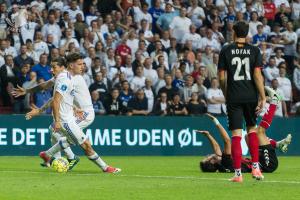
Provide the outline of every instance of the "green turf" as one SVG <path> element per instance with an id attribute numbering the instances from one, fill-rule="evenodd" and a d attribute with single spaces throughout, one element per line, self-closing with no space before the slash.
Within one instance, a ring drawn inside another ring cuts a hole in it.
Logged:
<path id="1" fill-rule="evenodd" d="M 118 175 L 106 174 L 99 172 L 98 168 L 86 159 L 82 157 L 81 161 L 72 172 L 64 174 L 59 174 L 51 170 L 39 167 L 39 159 L 36 157 L 0 157 L 0 200 L 49 200 L 47 199 L 72 200 L 117 199 L 121 200 L 128 199 L 132 200 L 141 199 L 155 199 L 159 200 L 170 199 L 181 199 L 186 200 L 195 199 L 220 200 L 227 199 L 231 200 L 236 199 L 256 199 L 269 200 L 282 199 L 289 200 L 293 199 L 300 200 L 300 172 L 299 168 L 300 162 L 300 157 L 280 157 L 280 165 L 278 170 L 272 174 L 265 174 L 265 181 L 259 182 L 252 179 L 249 174 L 244 176 L 244 183 L 231 183 L 225 180 L 230 178 L 231 174 L 206 173 L 200 173 L 198 166 L 200 157 L 105 157 L 104 159 L 113 165 L 122 168 L 122 173 Z"/>

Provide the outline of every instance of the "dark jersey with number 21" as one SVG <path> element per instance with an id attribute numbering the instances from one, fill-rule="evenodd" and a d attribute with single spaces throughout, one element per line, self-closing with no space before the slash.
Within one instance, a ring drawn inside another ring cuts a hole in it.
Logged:
<path id="1" fill-rule="evenodd" d="M 227 71 L 227 90 L 226 99 L 227 103 L 243 103 L 258 102 L 258 93 L 253 76 L 255 68 L 262 68 L 262 57 L 259 48 L 248 44 L 244 44 L 241 48 L 236 43 L 232 43 L 223 47 L 220 53 L 218 67 L 218 71 L 223 70 Z"/>

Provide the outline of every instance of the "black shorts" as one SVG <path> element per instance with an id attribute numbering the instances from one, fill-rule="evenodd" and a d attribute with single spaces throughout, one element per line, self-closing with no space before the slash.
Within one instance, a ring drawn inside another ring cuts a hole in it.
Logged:
<path id="1" fill-rule="evenodd" d="M 271 144 L 267 144 L 269 145 L 259 146 L 259 160 L 260 166 L 263 172 L 265 172 L 269 173 L 273 172 L 277 169 L 278 165 L 278 161 L 275 150 L 272 146 Z"/>
<path id="2" fill-rule="evenodd" d="M 228 118 L 229 130 L 243 129 L 243 117 L 245 120 L 247 128 L 249 126 L 255 126 L 257 121 L 257 116 L 255 112 L 257 106 L 257 102 L 253 102 L 249 103 L 228 103 L 227 106 L 227 114 Z"/>

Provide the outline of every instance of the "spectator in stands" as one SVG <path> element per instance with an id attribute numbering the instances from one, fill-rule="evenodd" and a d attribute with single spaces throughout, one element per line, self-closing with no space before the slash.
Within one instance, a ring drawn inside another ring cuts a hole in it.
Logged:
<path id="1" fill-rule="evenodd" d="M 194 92 L 193 92 L 191 96 L 190 100 L 187 105 L 187 110 L 189 114 L 190 115 L 195 116 L 193 115 L 198 115 L 205 114 L 207 110 L 206 106 L 206 102 L 202 99 L 199 100 L 199 98 L 198 93 Z"/>
<path id="2" fill-rule="evenodd" d="M 173 97 L 171 102 L 168 108 L 168 115 L 177 116 L 183 116 L 188 115 L 188 112 L 184 104 L 180 100 L 180 96 L 177 92 Z"/>
<path id="3" fill-rule="evenodd" d="M 122 88 L 121 87 L 120 97 L 119 97 L 121 101 L 123 106 L 127 108 L 128 104 L 128 103 L 134 96 L 134 95 L 131 89 L 130 90 L 129 82 L 126 80 L 125 80 L 121 82 Z"/>
<path id="4" fill-rule="evenodd" d="M 225 102 L 225 99 L 223 93 L 221 89 L 219 89 L 219 83 L 217 78 L 213 78 L 211 82 L 211 88 L 208 89 L 206 94 L 207 104 L 207 112 L 215 115 L 219 115 L 222 114 L 222 111 L 225 112 L 222 108 Z"/>
<path id="5" fill-rule="evenodd" d="M 148 110 L 147 110 L 149 113 L 152 112 L 154 104 L 155 94 L 155 93 L 152 86 L 152 80 L 147 78 L 146 77 L 145 83 L 145 87 L 143 87 L 144 92 L 145 94 L 146 99 L 147 97 L 148 106 Z"/>
<path id="6" fill-rule="evenodd" d="M 278 67 L 280 63 L 285 62 L 284 58 L 282 58 L 283 53 L 282 48 L 275 48 L 274 52 L 275 50 L 275 58 L 276 66 Z"/>
<path id="7" fill-rule="evenodd" d="M 279 78 L 279 70 L 276 65 L 276 62 L 274 57 L 271 57 L 269 60 L 268 66 L 267 67 L 263 69 L 263 71 L 265 78 L 265 85 L 270 86 L 272 80 L 277 78 L 278 76 Z"/>
<path id="8" fill-rule="evenodd" d="M 182 7 L 180 10 L 180 14 L 179 16 L 175 16 L 172 21 L 170 25 L 169 25 L 172 37 L 176 38 L 177 42 L 181 43 L 182 45 L 182 37 L 187 33 L 189 33 L 189 28 L 191 24 L 192 24 L 190 19 L 186 17 L 186 8 Z"/>
<path id="9" fill-rule="evenodd" d="M 159 98 L 156 102 L 153 109 L 153 114 L 155 115 L 162 116 L 166 116 L 168 113 L 168 109 L 169 103 L 167 101 L 167 93 L 163 92 L 161 94 L 160 92 L 160 96 Z"/>
<path id="10" fill-rule="evenodd" d="M 20 84 L 21 82 L 23 86 L 23 82 L 24 84 L 25 82 L 30 80 L 29 74 L 31 73 L 29 73 L 30 69 L 30 64 L 25 64 L 20 68 L 22 69 L 18 72 L 17 77 L 18 77 Z"/>
<path id="11" fill-rule="evenodd" d="M 295 68 L 293 74 L 293 83 L 295 86 L 295 95 L 293 95 L 293 97 L 295 102 L 299 102 L 300 100 L 300 65 L 298 59 L 296 59 L 294 64 L 295 64 L 296 67 Z"/>
<path id="12" fill-rule="evenodd" d="M 104 107 L 103 104 L 100 99 L 99 92 L 95 90 L 91 92 L 92 103 L 93 105 L 94 111 L 96 115 L 103 115 L 107 112 L 106 111 Z"/>
<path id="13" fill-rule="evenodd" d="M 127 81 L 131 82 L 134 76 L 134 74 L 132 64 L 132 56 L 128 54 L 129 55 L 125 56 L 125 61 L 124 66 L 121 67 L 121 71 L 125 74 L 126 80 L 129 80 Z"/>
<path id="14" fill-rule="evenodd" d="M 149 114 L 148 107 L 148 101 L 146 97 L 143 89 L 138 89 L 134 98 L 131 99 L 128 103 L 128 113 L 127 113 L 129 116 L 134 115 L 140 115 L 145 116 Z"/>
<path id="15" fill-rule="evenodd" d="M 43 78 L 46 82 L 47 81 L 52 78 L 52 75 L 50 70 L 51 68 L 48 64 L 47 66 L 48 58 L 47 54 L 41 54 L 40 57 L 40 61 L 37 65 L 33 66 L 32 71 L 36 72 L 37 74 L 37 79 Z"/>
<path id="16" fill-rule="evenodd" d="M 48 17 L 48 23 L 43 26 L 41 31 L 44 38 L 47 38 L 49 34 L 53 36 L 53 45 L 58 48 L 59 47 L 59 43 L 61 39 L 62 33 L 60 28 L 56 21 L 55 16 L 54 14 L 49 14 Z M 49 53 L 50 52 L 46 53 L 49 54 Z M 31 39 L 30 37 L 29 39 Z"/>
<path id="17" fill-rule="evenodd" d="M 167 100 L 170 101 L 172 100 L 174 95 L 179 92 L 178 88 L 172 86 L 172 76 L 168 74 L 165 77 L 165 86 L 161 88 L 158 92 L 159 97 L 161 94 L 162 93 L 166 93 L 167 95 Z"/>
<path id="18" fill-rule="evenodd" d="M 28 64 L 33 65 L 34 63 L 33 59 L 27 55 L 27 47 L 26 45 L 22 45 L 20 50 L 20 54 L 16 57 L 14 59 L 15 66 L 20 69 L 21 69 L 21 68 L 24 64 Z"/>
<path id="19" fill-rule="evenodd" d="M 259 45 L 263 42 L 266 42 L 267 40 L 267 34 L 266 36 L 263 32 L 263 26 L 264 25 L 261 24 L 257 25 L 257 34 L 254 35 L 252 39 L 252 43 L 255 45 Z"/>
<path id="20" fill-rule="evenodd" d="M 126 111 L 119 97 L 119 90 L 115 88 L 114 87 L 111 91 L 110 96 L 106 101 L 104 105 L 105 106 L 106 114 L 111 115 L 120 115 L 124 113 Z"/>
<path id="21" fill-rule="evenodd" d="M 158 21 L 157 19 L 156 26 L 157 28 L 160 32 L 169 30 L 169 27 L 174 17 L 177 16 L 176 12 L 173 12 L 172 9 L 172 3 L 171 3 L 168 1 L 167 0 L 165 7 L 165 12 L 159 16 Z"/>
<path id="22" fill-rule="evenodd" d="M 33 47 L 34 47 L 34 50 L 36 54 L 37 59 L 38 57 L 39 59 L 41 55 L 44 54 L 48 55 L 49 53 L 49 51 L 47 43 L 43 41 L 43 36 L 41 32 L 39 31 L 37 31 L 35 35 L 35 39 Z M 27 39 L 26 43 L 28 41 Z M 31 57 L 33 57 L 32 55 Z"/>
<path id="23" fill-rule="evenodd" d="M 143 75 L 143 68 L 142 66 L 138 66 L 136 69 L 134 78 L 132 80 L 130 84 L 132 90 L 135 92 L 139 89 L 143 88 L 145 86 L 145 82 L 146 78 Z"/>
<path id="24" fill-rule="evenodd" d="M 32 95 L 31 101 L 31 105 L 32 107 L 36 107 L 40 108 L 41 107 L 51 98 L 52 98 L 52 90 L 46 89 L 42 86 L 40 91 L 37 92 Z M 38 80 L 38 84 L 41 84 L 45 82 L 46 81 L 42 78 L 41 78 L 39 79 Z M 47 114 L 51 114 L 51 107 L 50 107 L 43 113 Z"/>
<path id="25" fill-rule="evenodd" d="M 152 62 L 151 58 L 146 58 L 144 62 L 144 76 L 152 81 L 152 83 L 154 83 L 155 84 L 158 80 L 158 76 L 157 71 L 152 68 Z"/>
<path id="26" fill-rule="evenodd" d="M 1 94 L 4 106 L 8 106 L 12 105 L 12 98 L 9 91 L 12 89 L 14 85 L 17 85 L 18 81 L 18 76 L 17 78 L 18 71 L 14 64 L 13 60 L 13 56 L 10 55 L 6 55 L 5 58 L 5 64 L 1 66 L 0 70 L 1 86 Z"/>
<path id="27" fill-rule="evenodd" d="M 289 112 L 291 107 L 292 95 L 292 86 L 291 82 L 286 76 L 286 65 L 285 63 L 281 63 L 279 66 L 279 77 L 277 78 L 279 86 L 278 87 L 283 93 L 283 99 L 286 103 L 287 105 L 287 111 Z"/>
<path id="28" fill-rule="evenodd" d="M 203 99 L 205 98 L 206 91 L 207 93 L 207 89 L 203 84 L 204 78 L 202 76 L 198 76 L 196 79 L 196 83 L 193 84 L 192 88 L 192 92 L 196 92 L 202 100 Z"/>
<path id="29" fill-rule="evenodd" d="M 286 31 L 282 33 L 283 35 L 283 40 L 285 45 L 284 52 L 284 58 L 287 64 L 287 69 L 289 73 L 292 73 L 293 71 L 293 64 L 294 58 L 296 51 L 296 47 L 298 38 L 297 34 L 293 31 L 293 26 L 292 22 L 288 22 L 286 26 Z"/>
<path id="30" fill-rule="evenodd" d="M 173 81 L 172 82 L 172 87 L 173 87 L 179 90 L 184 87 L 184 82 L 182 73 L 180 69 L 175 69 L 174 67 L 175 71 L 175 77 Z"/>
<path id="31" fill-rule="evenodd" d="M 282 102 L 278 104 L 276 110 L 275 115 L 281 117 L 288 117 L 288 115 L 286 103 L 285 101 L 280 101 Z M 271 83 L 272 90 L 273 88 L 279 95 L 284 96 L 284 92 L 280 89 L 278 88 L 279 84 L 277 79 L 273 79 Z"/>
<path id="32" fill-rule="evenodd" d="M 179 90 L 180 96 L 182 101 L 187 104 L 191 99 L 191 97 L 193 90 L 192 86 L 193 86 L 194 81 L 193 77 L 189 75 L 189 76 L 186 77 L 186 81 L 185 82 L 184 87 Z"/>
<path id="33" fill-rule="evenodd" d="M 100 99 L 101 100 L 103 101 L 109 93 L 107 86 L 105 85 L 103 81 L 103 77 L 101 72 L 98 72 L 96 75 L 94 82 L 95 83 L 92 83 L 89 87 L 90 92 L 97 91 L 99 93 Z"/>

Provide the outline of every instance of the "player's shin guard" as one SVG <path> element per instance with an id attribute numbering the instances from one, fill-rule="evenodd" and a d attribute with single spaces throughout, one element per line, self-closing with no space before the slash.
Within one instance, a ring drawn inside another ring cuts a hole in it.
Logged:
<path id="1" fill-rule="evenodd" d="M 92 155 L 87 157 L 92 161 L 99 167 L 104 171 L 105 171 L 108 166 L 100 157 L 97 153 L 95 153 Z"/>
<path id="2" fill-rule="evenodd" d="M 259 143 L 258 138 L 256 132 L 250 132 L 248 135 L 249 149 L 253 164 L 254 164 L 259 162 Z"/>
<path id="3" fill-rule="evenodd" d="M 267 112 L 264 115 L 260 123 L 260 126 L 266 129 L 268 129 L 270 126 L 272 122 L 274 115 L 276 111 L 277 105 L 272 103 L 271 103 L 269 107 Z"/>
<path id="4" fill-rule="evenodd" d="M 53 155 L 54 155 L 58 152 L 70 146 L 70 145 L 67 141 L 66 137 L 61 137 L 58 142 L 54 145 L 48 150 L 46 152 L 47 155 L 51 157 L 53 157 Z"/>
<path id="5" fill-rule="evenodd" d="M 242 151 L 241 144 L 241 137 L 239 136 L 233 136 L 232 139 L 231 149 L 233 162 L 233 168 L 236 170 L 240 170 L 241 168 Z"/>

